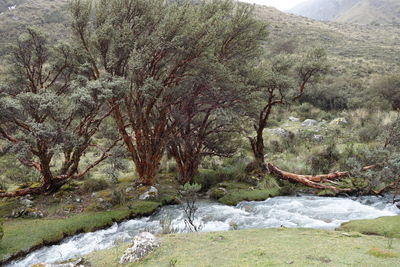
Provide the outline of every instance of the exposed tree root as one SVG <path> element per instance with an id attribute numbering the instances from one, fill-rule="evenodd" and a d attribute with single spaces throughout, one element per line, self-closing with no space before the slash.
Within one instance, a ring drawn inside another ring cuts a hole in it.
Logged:
<path id="1" fill-rule="evenodd" d="M 59 188 L 70 180 L 70 178 L 57 178 L 59 179 L 55 179 L 51 185 L 42 185 L 41 187 L 35 188 L 26 188 L 19 190 L 11 192 L 4 192 L 0 193 L 0 198 L 11 197 L 19 197 L 28 195 L 49 194 L 58 191 Z"/>

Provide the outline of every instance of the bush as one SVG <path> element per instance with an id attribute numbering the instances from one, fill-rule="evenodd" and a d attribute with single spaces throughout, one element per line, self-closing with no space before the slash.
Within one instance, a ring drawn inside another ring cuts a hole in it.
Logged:
<path id="1" fill-rule="evenodd" d="M 83 185 L 82 188 L 83 191 L 88 193 L 100 191 L 106 189 L 110 186 L 108 182 L 102 179 L 88 179 L 86 180 L 85 180 Z"/>
<path id="2" fill-rule="evenodd" d="M 324 150 L 319 153 L 315 154 L 311 157 L 310 162 L 313 174 L 322 173 L 329 173 L 332 168 L 339 160 L 340 159 L 340 155 L 335 145 L 335 144 L 332 143 L 327 146 Z"/>
<path id="3" fill-rule="evenodd" d="M 211 187 L 216 184 L 226 181 L 239 180 L 246 176 L 244 169 L 246 168 L 242 165 L 237 166 L 231 166 L 214 170 L 200 170 L 198 174 L 194 178 L 193 182 L 201 185 L 201 191 L 207 191 Z"/>

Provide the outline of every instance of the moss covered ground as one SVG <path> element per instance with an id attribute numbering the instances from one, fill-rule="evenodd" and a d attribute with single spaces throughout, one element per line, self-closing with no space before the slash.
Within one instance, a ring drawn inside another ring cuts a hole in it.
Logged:
<path id="1" fill-rule="evenodd" d="M 129 266 L 223 266 L 299 266 L 399 266 L 400 260 L 400 239 L 394 239 L 391 249 L 387 248 L 387 238 L 379 236 L 371 236 L 342 232 L 305 229 L 295 229 L 280 228 L 276 229 L 258 229 L 208 233 L 177 234 L 162 236 L 162 246 L 139 263 L 128 265 Z M 128 246 L 126 243 L 107 250 L 95 252 L 84 258 L 94 266 L 102 267 L 118 266 L 118 260 Z"/>
<path id="2" fill-rule="evenodd" d="M 377 235 L 383 236 L 391 238 L 400 238 L 400 216 L 390 216 L 388 217 L 381 217 L 376 219 L 370 220 L 356 220 L 352 221 L 342 224 L 338 230 L 345 231 L 354 231 L 359 232 L 364 234 Z"/>

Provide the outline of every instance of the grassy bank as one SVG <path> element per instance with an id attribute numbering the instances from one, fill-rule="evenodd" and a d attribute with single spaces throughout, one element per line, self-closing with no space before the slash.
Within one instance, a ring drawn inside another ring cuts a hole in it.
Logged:
<path id="1" fill-rule="evenodd" d="M 111 225 L 116 222 L 135 217 L 148 215 L 154 212 L 161 204 L 157 202 L 141 201 L 137 201 L 132 204 L 130 208 L 123 208 L 109 211 L 99 212 L 88 212 L 64 218 L 56 219 L 17 219 L 4 222 L 4 229 L 5 233 L 0 245 L 0 263 L 15 256 L 24 254 L 35 248 L 48 244 L 57 243 L 67 236 L 71 236 L 81 232 L 89 232 L 104 228 Z"/>
<path id="2" fill-rule="evenodd" d="M 396 266 L 400 261 L 400 240 L 395 238 L 392 249 L 387 249 L 387 238 L 378 236 L 369 236 L 332 231 L 326 231 L 306 229 L 295 229 L 279 228 L 277 229 L 256 229 L 225 232 L 178 234 L 163 236 L 161 247 L 139 263 L 130 266 L 283 266 L 287 265 L 296 266 Z M 129 245 L 125 244 L 111 249 L 95 252 L 85 257 L 94 267 L 118 266 L 118 259 Z"/>
<path id="3" fill-rule="evenodd" d="M 359 232 L 364 234 L 377 235 L 394 238 L 400 238 L 400 216 L 391 216 L 387 217 L 381 217 L 376 219 L 370 220 L 356 220 L 352 221 L 342 224 L 338 230 L 345 231 L 354 231 Z"/>

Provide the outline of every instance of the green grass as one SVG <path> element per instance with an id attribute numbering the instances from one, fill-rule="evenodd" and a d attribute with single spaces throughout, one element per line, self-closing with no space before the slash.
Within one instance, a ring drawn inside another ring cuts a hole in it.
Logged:
<path id="1" fill-rule="evenodd" d="M 373 248 L 368 251 L 368 254 L 372 255 L 376 257 L 387 258 L 395 258 L 399 256 L 395 253 L 391 251 L 384 249 L 377 248 Z"/>
<path id="2" fill-rule="evenodd" d="M 271 197 L 279 195 L 281 189 L 275 181 L 271 177 L 267 177 L 266 181 L 258 186 L 251 185 L 246 183 L 236 182 L 232 182 L 234 181 L 220 183 L 215 186 L 211 189 L 211 196 L 217 200 L 217 201 L 226 205 L 236 205 L 242 201 L 260 201 L 265 200 Z M 225 193 L 220 190 L 222 187 Z"/>
<path id="3" fill-rule="evenodd" d="M 381 217 L 376 219 L 370 220 L 356 220 L 345 223 L 340 226 L 337 230 L 344 231 L 354 231 L 366 234 L 378 235 L 382 236 L 400 238 L 400 216 L 390 216 L 388 217 Z"/>
<path id="4" fill-rule="evenodd" d="M 385 247 L 385 238 L 377 236 L 363 236 L 355 238 L 351 236 L 347 236 L 339 232 L 304 229 L 292 229 L 280 228 L 276 229 L 256 229 L 225 232 L 178 234 L 163 236 L 161 247 L 139 263 L 128 266 L 174 266 L 169 264 L 176 261 L 176 266 L 260 266 L 375 266 L 397 266 L 399 262 L 400 240 L 396 239 L 392 250 L 388 251 L 392 257 L 377 257 L 370 253 L 371 249 Z M 118 261 L 128 245 L 124 244 L 117 247 L 102 251 L 95 252 L 84 257 L 95 267 L 118 266 Z"/>
<path id="5" fill-rule="evenodd" d="M 0 261 L 4 261 L 13 256 L 30 250 L 41 245 L 55 243 L 61 241 L 64 237 L 74 235 L 81 232 L 91 232 L 111 225 L 115 222 L 134 217 L 148 215 L 152 213 L 158 208 L 160 204 L 156 202 L 142 201 L 138 201 L 133 203 L 131 207 L 118 210 L 103 212 L 84 213 L 66 218 L 60 219 L 18 219 L 4 222 L 4 236 L 0 244 Z"/>

